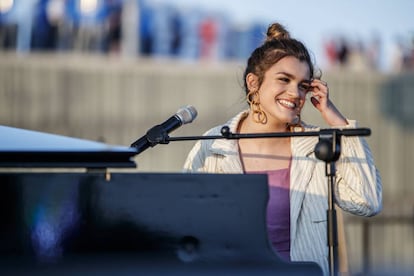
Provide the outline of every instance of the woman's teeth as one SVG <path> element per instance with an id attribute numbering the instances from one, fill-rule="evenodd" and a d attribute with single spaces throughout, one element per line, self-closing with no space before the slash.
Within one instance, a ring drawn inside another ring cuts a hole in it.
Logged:
<path id="1" fill-rule="evenodd" d="M 295 108 L 296 106 L 296 104 L 292 102 L 285 100 L 278 100 L 279 103 L 284 106 L 288 108 Z"/>

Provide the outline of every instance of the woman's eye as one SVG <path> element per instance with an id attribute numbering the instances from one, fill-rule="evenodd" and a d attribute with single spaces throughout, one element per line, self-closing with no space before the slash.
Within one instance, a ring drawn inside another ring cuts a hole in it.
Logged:
<path id="1" fill-rule="evenodd" d="M 311 90 L 311 86 L 308 84 L 303 84 L 299 85 L 299 88 L 304 91 L 310 91 Z"/>
<path id="2" fill-rule="evenodd" d="M 280 78 L 279 80 L 285 83 L 288 83 L 289 81 L 289 79 L 287 78 Z"/>

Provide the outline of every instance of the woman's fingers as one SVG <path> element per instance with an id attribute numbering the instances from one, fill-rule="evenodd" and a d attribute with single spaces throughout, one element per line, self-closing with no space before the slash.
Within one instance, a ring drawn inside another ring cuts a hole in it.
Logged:
<path id="1" fill-rule="evenodd" d="M 322 81 L 323 80 L 314 79 L 311 84 L 312 88 L 311 93 L 312 93 L 310 99 L 312 103 L 318 110 L 322 111 L 323 108 L 327 106 L 328 102 L 329 89 L 326 82 Z"/>

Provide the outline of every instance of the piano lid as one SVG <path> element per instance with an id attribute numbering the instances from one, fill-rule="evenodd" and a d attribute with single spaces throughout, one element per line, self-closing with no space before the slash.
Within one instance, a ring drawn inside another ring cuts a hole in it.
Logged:
<path id="1" fill-rule="evenodd" d="M 137 167 L 132 158 L 136 154 L 136 150 L 130 147 L 110 145 L 103 143 L 82 139 L 69 137 L 29 130 L 5 126 L 0 126 L 0 167 L 59 167 L 82 168 Z"/>

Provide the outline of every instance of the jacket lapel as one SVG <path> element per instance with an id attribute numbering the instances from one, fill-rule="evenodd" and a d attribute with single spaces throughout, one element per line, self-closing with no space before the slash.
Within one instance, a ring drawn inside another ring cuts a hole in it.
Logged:
<path id="1" fill-rule="evenodd" d="M 315 170 L 316 161 L 314 154 L 314 147 L 318 138 L 308 137 L 292 137 L 291 143 L 292 157 L 290 180 L 290 204 L 291 208 L 290 212 L 291 220 L 291 236 L 293 240 L 296 237 L 297 223 L 301 210 L 306 190 L 311 179 L 314 168 Z"/>

